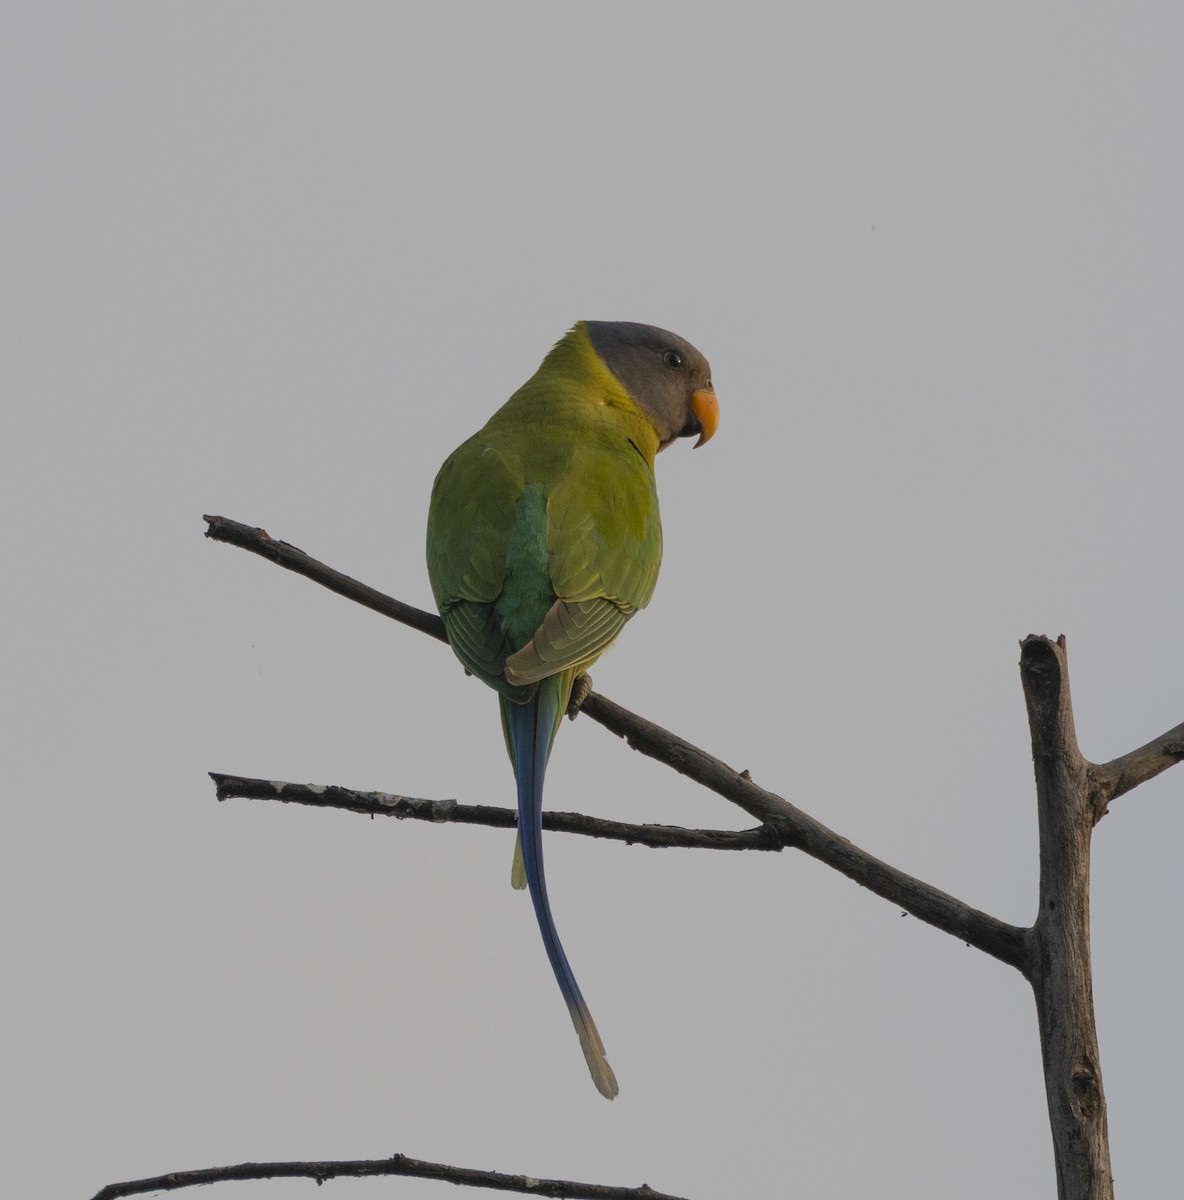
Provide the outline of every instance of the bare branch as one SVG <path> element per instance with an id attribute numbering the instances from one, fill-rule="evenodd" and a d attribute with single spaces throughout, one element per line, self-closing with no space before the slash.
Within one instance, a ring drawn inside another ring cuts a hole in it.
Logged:
<path id="1" fill-rule="evenodd" d="M 1089 926 L 1090 843 L 1094 820 L 1088 766 L 1078 747 L 1071 704 L 1065 642 L 1031 635 L 1021 643 L 1021 677 L 1028 710 L 1036 781 L 1040 843 L 1040 904 L 1033 933 L 1035 948 L 1026 970 L 1036 998 L 1046 1090 L 1055 1154 L 1059 1197 L 1063 1200 L 1113 1200 L 1106 1113 L 1093 1005 Z"/>
<path id="2" fill-rule="evenodd" d="M 397 1154 L 388 1159 L 299 1162 L 244 1163 L 231 1166 L 170 1173 L 155 1177 L 106 1185 L 92 1200 L 118 1200 L 123 1197 L 221 1182 L 278 1178 L 308 1178 L 316 1180 L 318 1186 L 328 1179 L 340 1177 L 407 1176 L 445 1181 L 453 1184 L 571 1200 L 681 1200 L 677 1197 L 654 1191 L 646 1185 L 630 1188 L 537 1178 L 464 1168 L 413 1159 Z"/>
<path id="3" fill-rule="evenodd" d="M 1068 1200 L 1113 1200 L 1105 1108 L 1095 1029 L 1089 949 L 1089 852 L 1092 829 L 1111 800 L 1184 759 L 1184 724 L 1140 748 L 1103 765 L 1090 764 L 1080 753 L 1074 728 L 1064 642 L 1033 636 L 1022 642 L 1021 670 L 1033 746 L 1040 830 L 1040 909 L 1031 930 L 1002 922 L 868 854 L 793 805 L 701 749 L 595 693 L 588 694 L 580 711 L 628 741 L 631 747 L 685 775 L 732 802 L 761 823 L 758 828 L 736 833 L 604 822 L 574 814 L 546 813 L 547 828 L 650 845 L 708 846 L 715 849 L 799 849 L 930 924 L 1019 969 L 1031 983 L 1036 998 L 1060 1196 Z M 504 810 L 333 788 L 315 788 L 214 775 L 220 800 L 233 795 L 288 800 L 419 819 L 513 826 L 514 813 Z M 397 620 L 446 641 L 440 620 L 345 577 L 263 532 L 219 517 L 208 517 L 208 536 L 251 550 Z M 545 1192 L 534 1186 L 532 1192 L 549 1195 L 657 1195 L 648 1191 Z"/>
<path id="4" fill-rule="evenodd" d="M 1095 823 L 1105 815 L 1109 802 L 1184 760 L 1184 722 L 1145 745 L 1105 764 L 1091 764 L 1090 771 Z"/>
<path id="5" fill-rule="evenodd" d="M 1027 953 L 1027 931 L 1003 922 L 870 855 L 779 796 L 758 786 L 746 771 L 739 773 L 706 752 L 596 693 L 590 693 L 581 710 L 624 739 L 634 749 L 669 766 L 734 803 L 770 829 L 789 847 L 794 847 L 823 862 L 920 919 L 1023 971 Z"/>
<path id="6" fill-rule="evenodd" d="M 379 815 L 437 823 L 460 823 L 502 828 L 516 828 L 517 812 L 507 808 L 461 804 L 454 800 L 425 799 L 372 791 L 361 791 L 333 785 L 309 785 L 234 776 L 210 772 L 219 800 L 242 798 L 297 803 L 314 807 L 341 809 L 371 816 Z M 545 829 L 661 848 L 675 847 L 720 850 L 753 850 L 780 851 L 784 845 L 772 830 L 762 826 L 738 832 L 659 825 L 644 825 L 600 819 L 579 814 L 548 811 L 542 816 Z"/>
<path id="7" fill-rule="evenodd" d="M 289 543 L 273 539 L 265 530 L 219 516 L 206 515 L 202 517 L 208 524 L 205 537 L 242 548 L 261 556 L 292 572 L 302 575 L 355 602 L 443 641 L 447 640 L 443 623 L 439 616 L 406 604 L 325 565 Z"/>
<path id="8" fill-rule="evenodd" d="M 771 829 L 780 844 L 794 847 L 825 863 L 922 920 L 1023 971 L 1028 948 L 1025 930 L 998 920 L 868 854 L 778 796 L 753 784 L 746 771 L 741 774 L 684 740 L 593 692 L 584 701 L 581 711 L 627 740 L 634 749 L 670 766 L 732 802 Z M 398 602 L 323 565 L 287 543 L 275 541 L 263 531 L 222 517 L 205 517 L 209 524 L 207 536 L 253 551 L 388 616 L 443 639 L 442 623 L 431 615 Z M 630 835 L 622 840 L 644 840 Z"/>

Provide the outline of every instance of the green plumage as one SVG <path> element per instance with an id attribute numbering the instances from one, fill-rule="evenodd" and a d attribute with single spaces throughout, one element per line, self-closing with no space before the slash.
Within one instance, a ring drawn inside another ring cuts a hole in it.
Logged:
<path id="1" fill-rule="evenodd" d="M 526 700 L 531 683 L 572 666 L 585 671 L 614 639 L 629 616 L 649 602 L 661 562 L 662 541 L 653 465 L 659 439 L 644 413 L 594 352 L 581 324 L 554 348 L 534 375 L 485 425 L 446 460 L 435 483 L 429 515 L 428 566 L 435 599 L 456 654 L 470 671 L 513 701 Z M 527 648 L 511 665 L 510 679 L 506 678 L 507 659 Z"/>
<path id="2" fill-rule="evenodd" d="M 429 511 L 427 557 L 433 592 L 453 649 L 466 668 L 499 693 L 503 729 L 518 788 L 518 839 L 512 876 L 515 887 L 528 886 L 543 940 L 598 1091 L 611 1100 L 619 1090 L 601 1040 L 558 937 L 547 896 L 542 850 L 543 782 L 549 753 L 577 679 L 611 644 L 627 620 L 651 599 L 661 560 L 662 539 L 654 477 L 654 456 L 675 438 L 698 434 L 701 444 L 714 432 L 718 412 L 706 360 L 689 344 L 664 330 L 628 323 L 580 322 L 556 345 L 532 378 L 472 437 L 447 458 L 436 479 Z"/>

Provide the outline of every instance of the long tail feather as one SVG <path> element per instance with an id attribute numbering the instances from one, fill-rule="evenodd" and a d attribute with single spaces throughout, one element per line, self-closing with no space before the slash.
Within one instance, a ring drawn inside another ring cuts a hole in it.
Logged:
<path id="1" fill-rule="evenodd" d="M 542 798 L 546 763 L 570 685 L 565 688 L 563 675 L 542 681 L 534 698 L 525 704 L 515 704 L 503 699 L 503 710 L 518 789 L 519 845 L 515 854 L 515 882 L 519 876 L 517 865 L 521 862 L 549 960 L 566 1002 L 595 1086 L 609 1100 L 618 1094 L 618 1084 L 607 1060 L 602 1042 L 559 939 L 547 895 L 542 852 Z"/>

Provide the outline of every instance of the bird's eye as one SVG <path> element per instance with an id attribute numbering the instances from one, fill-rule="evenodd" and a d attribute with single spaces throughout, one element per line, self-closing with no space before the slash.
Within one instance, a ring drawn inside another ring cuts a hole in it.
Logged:
<path id="1" fill-rule="evenodd" d="M 669 367 L 676 370 L 682 369 L 684 365 L 684 359 L 677 351 L 669 350 L 664 353 L 663 358 L 664 363 Z"/>

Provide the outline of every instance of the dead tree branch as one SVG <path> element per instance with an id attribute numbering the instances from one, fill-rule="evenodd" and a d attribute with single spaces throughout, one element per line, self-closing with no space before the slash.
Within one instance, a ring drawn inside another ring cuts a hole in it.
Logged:
<path id="1" fill-rule="evenodd" d="M 446 638 L 443 622 L 439 616 L 403 603 L 316 560 L 289 543 L 274 539 L 264 530 L 219 516 L 207 515 L 202 517 L 208 524 L 205 537 L 250 551 L 288 570 L 306 577 L 339 594 L 364 606 L 445 642 Z"/>
<path id="2" fill-rule="evenodd" d="M 92 1200 L 119 1200 L 123 1197 L 221 1182 L 278 1178 L 310 1178 L 321 1184 L 329 1179 L 343 1177 L 405 1176 L 445 1181 L 453 1184 L 571 1200 L 681 1200 L 677 1197 L 655 1191 L 645 1185 L 635 1188 L 618 1187 L 499 1173 L 418 1160 L 397 1153 L 389 1159 L 304 1162 L 246 1163 L 223 1167 L 169 1173 L 155 1177 L 106 1185 Z"/>
<path id="3" fill-rule="evenodd" d="M 1089 856 L 1092 831 L 1112 800 L 1184 759 L 1184 724 L 1107 764 L 1092 764 L 1080 753 L 1074 728 L 1064 641 L 1032 636 L 1022 642 L 1021 673 L 1033 747 L 1040 835 L 1039 913 L 1031 929 L 1009 925 L 877 859 L 783 799 L 701 749 L 593 692 L 580 710 L 626 740 L 631 747 L 689 777 L 744 810 L 760 823 L 758 828 L 735 833 L 604 822 L 574 814 L 546 814 L 545 827 L 643 844 L 721 849 L 799 849 L 930 924 L 1020 970 L 1032 985 L 1036 1001 L 1060 1200 L 1113 1200 L 1106 1114 L 1094 1018 L 1089 938 Z M 504 810 L 333 788 L 316 788 L 213 774 L 220 800 L 234 795 L 285 800 L 419 819 L 513 826 L 514 814 Z M 346 577 L 258 529 L 219 517 L 208 517 L 207 536 L 248 549 L 398 621 L 445 641 L 441 620 Z M 656 1197 L 657 1193 L 613 1190 L 545 1192 L 535 1187 L 534 1194 Z M 130 1193 L 104 1191 L 96 1200 Z"/>
<path id="4" fill-rule="evenodd" d="M 211 773 L 219 800 L 242 798 L 296 803 L 313 807 L 340 809 L 370 816 L 386 816 L 436 823 L 458 823 L 512 829 L 518 824 L 515 810 L 481 805 L 465 805 L 451 799 L 440 800 L 410 797 L 375 791 L 361 791 L 334 785 L 299 784 Z M 542 816 L 545 830 L 577 834 L 658 848 L 680 848 L 781 851 L 783 844 L 774 831 L 764 826 L 736 832 L 612 821 L 578 814 L 548 811 Z"/>
<path id="5" fill-rule="evenodd" d="M 595 693 L 590 693 L 581 710 L 627 741 L 632 748 L 669 766 L 734 803 L 776 833 L 785 846 L 799 849 L 937 928 L 1021 970 L 1027 955 L 1026 931 L 973 908 L 958 899 L 878 859 L 779 796 L 755 784 L 747 771 L 739 773 L 694 745 Z"/>
<path id="6" fill-rule="evenodd" d="M 1105 814 L 1110 801 L 1151 779 L 1170 767 L 1184 760 L 1184 722 L 1145 745 L 1105 764 L 1088 764 L 1095 825 Z"/>
<path id="7" fill-rule="evenodd" d="M 1112 1200 L 1113 1190 L 1108 1144 L 1107 1121 L 1093 1006 L 1089 919 L 1090 840 L 1095 821 L 1089 766 L 1079 749 L 1075 732 L 1063 635 L 1055 643 L 1044 637 L 1030 636 L 1021 643 L 1021 675 L 1029 718 L 1036 780 L 1040 847 L 1039 913 L 1032 932 L 1034 947 L 1027 973 L 1035 994 L 1051 1127 L 1054 1143 L 1059 1195 L 1063 1200 Z"/>
<path id="8" fill-rule="evenodd" d="M 773 831 L 783 846 L 796 848 L 825 863 L 923 921 L 1023 971 L 1028 948 L 1026 931 L 975 909 L 960 900 L 872 856 L 778 796 L 756 785 L 746 772 L 739 772 L 685 740 L 593 692 L 583 701 L 582 712 L 628 741 L 629 746 L 685 775 L 732 802 Z M 275 541 L 263 531 L 222 517 L 208 517 L 208 536 L 251 550 L 396 620 L 441 637 L 443 623 L 431 615 L 386 596 L 335 571 L 284 542 Z"/>

